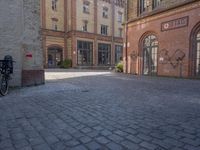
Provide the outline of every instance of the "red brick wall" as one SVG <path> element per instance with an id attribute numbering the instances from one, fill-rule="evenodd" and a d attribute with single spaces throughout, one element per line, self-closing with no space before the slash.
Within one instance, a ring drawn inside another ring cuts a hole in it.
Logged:
<path id="1" fill-rule="evenodd" d="M 180 50 L 185 53 L 185 57 L 183 61 L 182 75 L 185 77 L 189 77 L 189 63 L 190 41 L 190 35 L 193 28 L 200 20 L 200 3 L 190 4 L 186 6 L 179 8 L 160 14 L 149 17 L 139 20 L 135 22 L 129 23 L 128 32 L 128 42 L 130 43 L 128 49 L 128 54 L 129 58 L 128 65 L 128 69 L 129 73 L 133 73 L 142 74 L 142 63 L 143 65 L 142 50 L 140 40 L 147 34 L 151 33 L 157 36 L 159 43 L 159 49 L 158 53 L 160 54 L 161 50 L 166 49 L 168 52 L 169 57 L 172 57 L 176 50 Z M 189 22 L 187 27 L 184 27 L 166 31 L 162 32 L 161 29 L 161 23 L 175 19 L 179 18 L 189 16 Z M 165 76 L 180 76 L 180 67 L 173 67 L 168 60 L 168 64 L 161 64 L 158 60 L 158 75 Z M 135 59 L 130 60 L 130 55 L 134 50 L 139 56 Z"/>

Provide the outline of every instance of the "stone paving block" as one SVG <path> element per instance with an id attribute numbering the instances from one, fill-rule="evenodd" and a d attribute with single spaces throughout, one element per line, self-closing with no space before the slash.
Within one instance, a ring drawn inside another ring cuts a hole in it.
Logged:
<path id="1" fill-rule="evenodd" d="M 149 141 L 153 140 L 151 139 L 153 138 L 149 136 L 141 133 L 136 136 L 142 140 Z"/>
<path id="2" fill-rule="evenodd" d="M 39 145 L 33 146 L 33 150 L 51 150 L 51 148 L 46 144 L 43 144 Z"/>
<path id="3" fill-rule="evenodd" d="M 82 132 L 84 133 L 88 133 L 92 131 L 92 129 L 86 127 L 86 128 L 81 129 Z"/>
<path id="4" fill-rule="evenodd" d="M 0 143 L 0 149 L 8 148 L 12 148 L 13 147 L 12 143 L 10 139 L 3 139 L 5 140 L 1 140 Z"/>
<path id="5" fill-rule="evenodd" d="M 102 136 L 98 137 L 94 139 L 99 143 L 104 145 L 110 142 L 111 141 L 106 138 Z"/>
<path id="6" fill-rule="evenodd" d="M 145 142 L 140 143 L 140 147 L 141 146 L 149 150 L 157 150 L 155 149 L 159 147 L 155 145 L 144 141 Z"/>
<path id="7" fill-rule="evenodd" d="M 141 148 L 136 144 L 127 140 L 120 143 L 122 144 L 122 145 L 129 150 L 138 150 Z"/>
<path id="8" fill-rule="evenodd" d="M 124 148 L 120 145 L 113 142 L 110 142 L 110 143 L 106 145 L 110 150 L 123 150 Z"/>
<path id="9" fill-rule="evenodd" d="M 127 133 L 120 130 L 116 130 L 115 132 L 114 130 L 114 133 L 120 136 L 126 136 L 127 134 Z"/>
<path id="10" fill-rule="evenodd" d="M 199 150 L 200 148 L 200 146 L 196 147 L 188 145 L 185 145 L 184 148 L 186 150 Z"/>
<path id="11" fill-rule="evenodd" d="M 17 140 L 13 141 L 14 146 L 18 149 L 28 146 L 29 146 L 29 144 L 27 140 L 25 139 L 20 139 L 22 140 Z"/>
<path id="12" fill-rule="evenodd" d="M 112 134 L 106 137 L 115 142 L 120 142 L 124 139 L 123 138 L 115 134 Z"/>
<path id="13" fill-rule="evenodd" d="M 89 137 L 87 136 L 83 136 L 85 137 L 81 137 L 80 140 L 82 143 L 87 143 L 93 140 Z"/>
<path id="14" fill-rule="evenodd" d="M 86 146 L 91 150 L 97 150 L 101 149 L 101 145 L 96 142 L 93 141 L 86 144 Z"/>
<path id="15" fill-rule="evenodd" d="M 77 146 L 69 149 L 74 150 L 89 150 L 83 145 L 79 145 Z"/>
<path id="16" fill-rule="evenodd" d="M 64 143 L 60 142 L 58 142 L 52 145 L 51 146 L 52 149 L 55 150 L 66 150 L 67 148 Z"/>
<path id="17" fill-rule="evenodd" d="M 106 129 L 103 130 L 99 133 L 104 136 L 107 136 L 112 134 L 112 132 Z"/>
<path id="18" fill-rule="evenodd" d="M 197 139 L 198 140 L 193 140 L 188 138 L 184 138 L 179 141 L 181 141 L 187 144 L 194 146 L 200 146 L 200 138 L 199 140 Z"/>
<path id="19" fill-rule="evenodd" d="M 57 137 L 53 136 L 47 136 L 43 138 L 45 139 L 45 141 L 50 145 L 51 145 L 58 142 L 59 140 Z"/>
<path id="20" fill-rule="evenodd" d="M 126 136 L 125 138 L 137 144 L 142 142 L 142 140 L 136 136 L 130 135 Z"/>
<path id="21" fill-rule="evenodd" d="M 71 139 L 73 140 L 66 141 L 65 144 L 68 146 L 72 147 L 76 146 L 80 144 L 80 142 L 75 139 Z"/>
<path id="22" fill-rule="evenodd" d="M 31 146 L 40 145 L 45 143 L 45 140 L 43 138 L 39 137 L 34 137 L 36 138 L 29 138 L 28 141 L 29 142 Z"/>

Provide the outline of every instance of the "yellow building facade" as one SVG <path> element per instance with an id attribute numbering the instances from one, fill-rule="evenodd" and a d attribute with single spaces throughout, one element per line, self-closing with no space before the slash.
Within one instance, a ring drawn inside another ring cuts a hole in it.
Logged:
<path id="1" fill-rule="evenodd" d="M 124 0 L 42 0 L 42 25 L 43 47 L 45 56 L 44 63 L 46 68 L 58 68 L 60 63 L 66 59 L 70 59 L 72 62 L 72 67 L 87 68 L 104 68 L 113 66 L 122 59 L 123 49 L 123 27 L 122 25 L 124 21 L 124 10 L 125 4 Z"/>

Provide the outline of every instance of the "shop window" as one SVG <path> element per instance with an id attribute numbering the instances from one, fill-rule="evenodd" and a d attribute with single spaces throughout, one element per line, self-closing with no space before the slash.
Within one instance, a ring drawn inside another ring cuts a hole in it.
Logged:
<path id="1" fill-rule="evenodd" d="M 115 47 L 115 62 L 116 64 L 120 62 L 122 60 L 123 50 L 123 46 L 117 45 Z"/>
<path id="2" fill-rule="evenodd" d="M 111 65 L 111 45 L 109 44 L 105 44 L 102 43 L 98 44 L 98 64 L 101 65 Z"/>
<path id="3" fill-rule="evenodd" d="M 93 59 L 93 44 L 92 42 L 82 41 L 78 41 L 77 44 L 77 64 L 80 65 L 92 65 Z"/>

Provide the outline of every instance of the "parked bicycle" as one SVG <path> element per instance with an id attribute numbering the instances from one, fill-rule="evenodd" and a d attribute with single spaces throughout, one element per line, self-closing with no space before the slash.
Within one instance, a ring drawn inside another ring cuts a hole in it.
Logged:
<path id="1" fill-rule="evenodd" d="M 12 56 L 8 55 L 4 57 L 4 60 L 0 60 L 0 93 L 3 97 L 4 96 L 8 93 L 9 87 L 9 81 L 11 78 L 10 74 L 13 74 L 13 62 L 14 62 L 12 58 Z"/>

